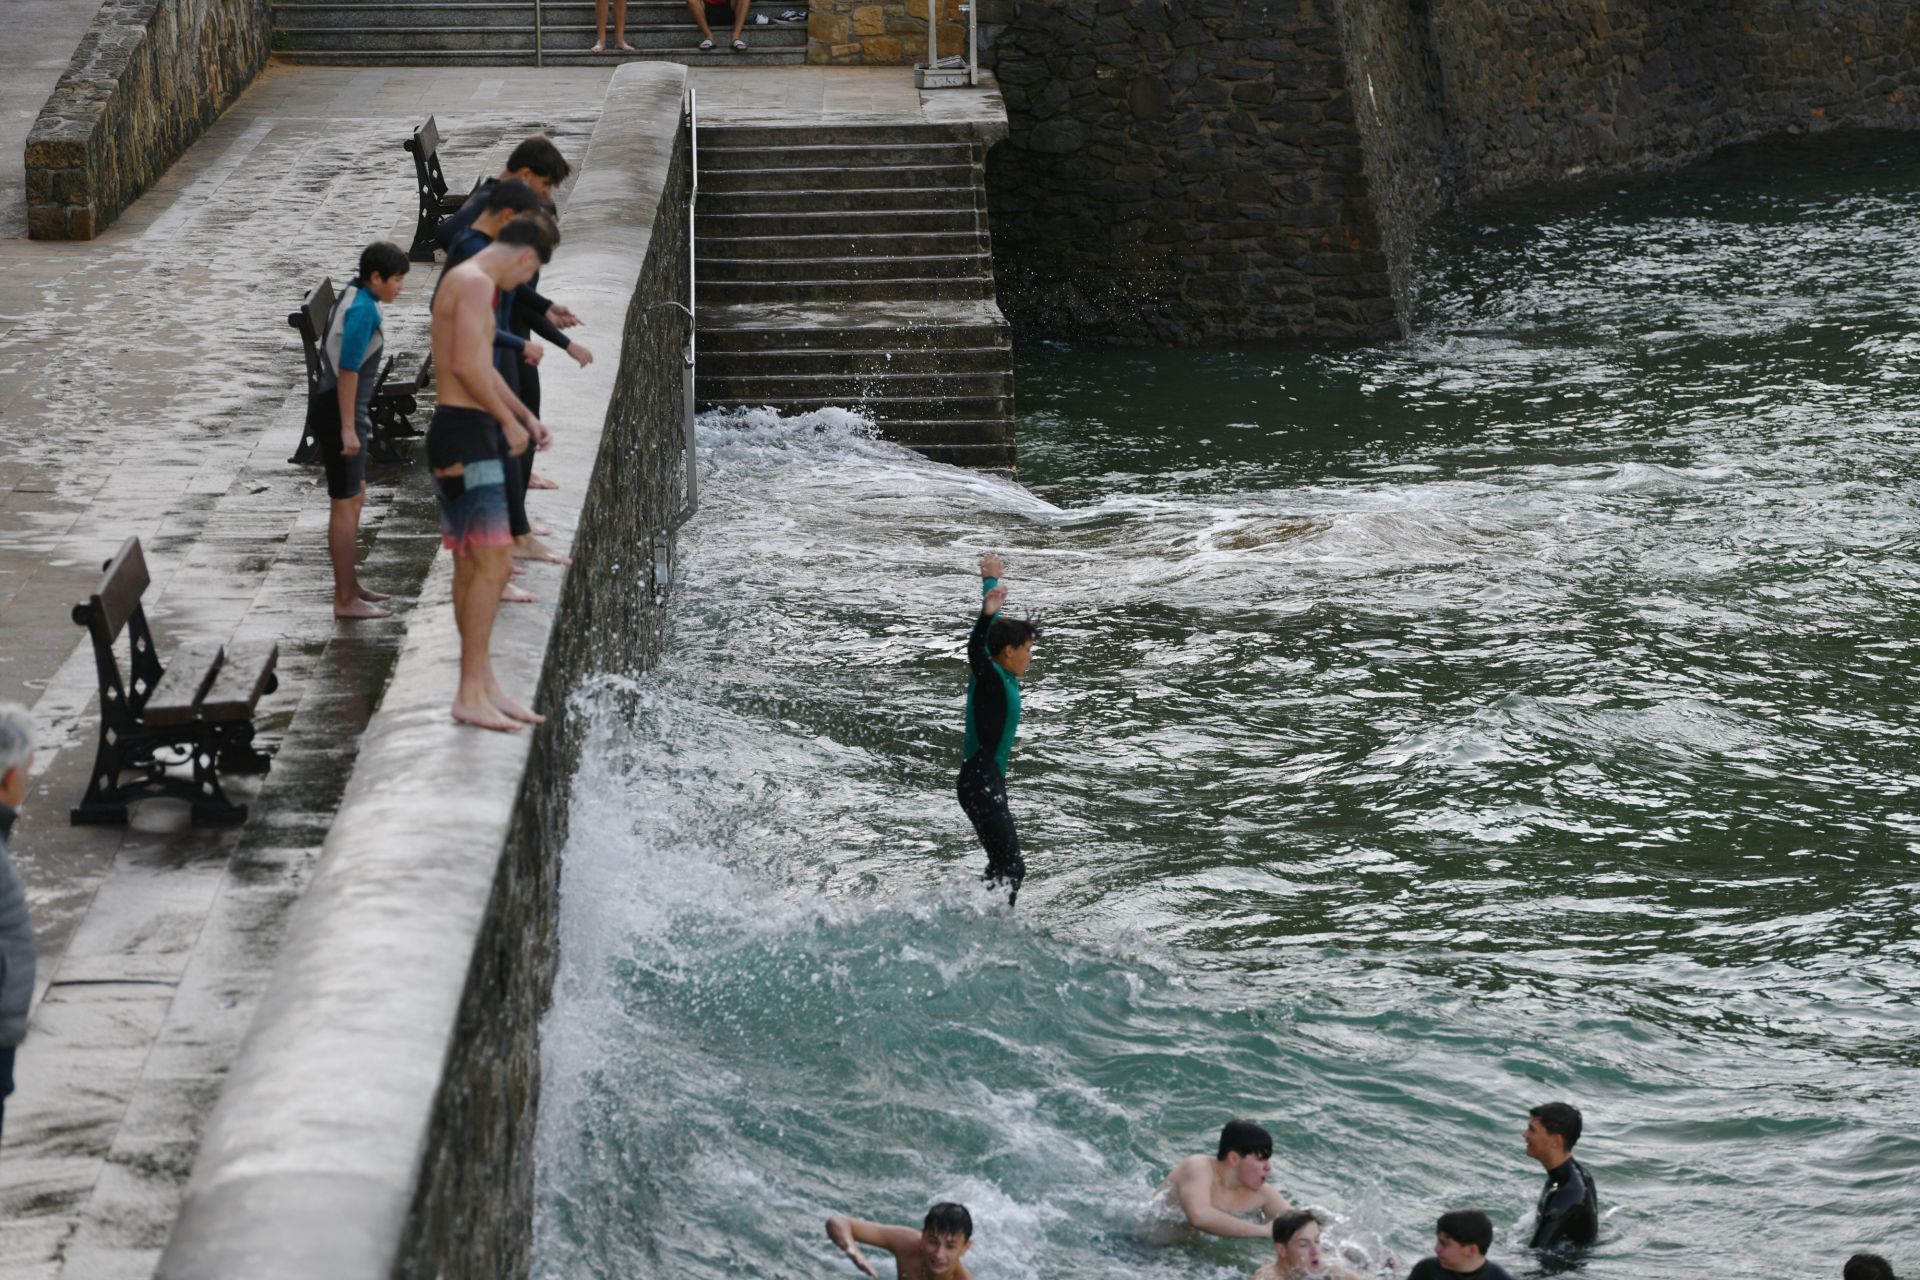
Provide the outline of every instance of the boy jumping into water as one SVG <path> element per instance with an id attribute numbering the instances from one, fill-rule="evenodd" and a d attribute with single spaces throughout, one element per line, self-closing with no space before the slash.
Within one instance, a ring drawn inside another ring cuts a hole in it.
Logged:
<path id="1" fill-rule="evenodd" d="M 944 1202 L 931 1206 L 920 1230 L 871 1222 L 837 1215 L 826 1219 L 827 1237 L 845 1253 L 862 1274 L 877 1279 L 878 1274 L 857 1246 L 864 1244 L 885 1248 L 894 1255 L 898 1280 L 973 1280 L 961 1260 L 971 1245 L 972 1220 L 967 1209 L 958 1203 Z"/>
<path id="2" fill-rule="evenodd" d="M 1218 1236 L 1232 1238 L 1271 1238 L 1273 1222 L 1292 1208 L 1280 1191 L 1266 1184 L 1274 1145 L 1270 1134 L 1260 1124 L 1234 1118 L 1223 1127 L 1216 1156 L 1194 1155 L 1179 1162 L 1154 1194 L 1154 1205 L 1170 1211 L 1177 1209 L 1191 1228 Z M 1258 1221 L 1247 1215 L 1260 1214 Z"/>
<path id="3" fill-rule="evenodd" d="M 1000 581 L 1005 569 L 1001 557 L 990 552 L 981 558 L 983 603 L 966 645 L 970 672 L 965 716 L 964 759 L 957 782 L 957 796 L 988 855 L 985 879 L 996 888 L 1003 880 L 1010 885 L 1009 905 L 1014 905 L 1026 872 L 1016 830 L 1007 802 L 1005 775 L 1021 712 L 1020 678 L 1030 668 L 1037 628 L 1029 621 L 998 616 L 1008 590 Z"/>

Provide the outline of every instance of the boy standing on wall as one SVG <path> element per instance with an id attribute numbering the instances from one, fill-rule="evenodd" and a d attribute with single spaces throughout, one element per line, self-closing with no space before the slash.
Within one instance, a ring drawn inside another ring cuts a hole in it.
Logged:
<path id="1" fill-rule="evenodd" d="M 530 278 L 551 254 L 551 236 L 537 223 L 521 218 L 505 225 L 494 243 L 444 275 L 432 309 L 432 345 L 439 383 L 438 404 L 427 434 L 426 448 L 442 519 L 443 544 L 454 556 L 453 602 L 461 643 L 459 684 L 451 712 L 456 720 L 509 733 L 545 718 L 506 696 L 491 668 L 490 639 L 502 587 L 510 577 L 512 540 L 508 522 L 505 467 L 525 448 L 546 446 L 546 427 L 511 393 L 494 364 L 493 349 L 497 328 L 496 297 Z"/>
<path id="2" fill-rule="evenodd" d="M 319 390 L 310 407 L 309 430 L 317 442 L 326 476 L 330 502 L 328 544 L 334 579 L 334 612 L 337 619 L 378 619 L 392 615 L 378 604 L 389 597 L 364 587 L 356 577 L 357 536 L 365 494 L 366 449 L 371 427 L 370 407 L 375 392 L 384 344 L 381 304 L 397 299 L 410 267 L 406 252 L 385 241 L 372 243 L 361 253 L 357 274 L 335 305 L 322 345 L 324 354 Z"/>
<path id="3" fill-rule="evenodd" d="M 970 673 L 966 706 L 962 764 L 957 783 L 957 795 L 989 857 L 985 877 L 993 887 L 1005 882 L 1010 886 L 1009 905 L 1014 905 L 1026 872 L 1017 833 L 1007 802 L 1005 774 L 1021 711 L 1020 679 L 1030 667 L 1037 628 L 1029 621 L 999 616 L 1008 590 L 1001 582 L 1005 564 L 996 553 L 981 557 L 982 604 L 966 646 Z"/>

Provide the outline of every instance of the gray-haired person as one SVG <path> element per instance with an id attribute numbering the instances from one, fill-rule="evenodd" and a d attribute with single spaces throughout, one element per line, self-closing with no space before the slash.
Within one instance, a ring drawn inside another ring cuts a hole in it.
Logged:
<path id="1" fill-rule="evenodd" d="M 7 850 L 11 830 L 25 794 L 34 745 L 32 722 L 25 708 L 17 704 L 0 704 L 0 1125 L 4 1125 L 4 1100 L 13 1092 L 13 1068 L 17 1047 L 25 1038 L 35 978 L 35 940 L 25 893 Z"/>

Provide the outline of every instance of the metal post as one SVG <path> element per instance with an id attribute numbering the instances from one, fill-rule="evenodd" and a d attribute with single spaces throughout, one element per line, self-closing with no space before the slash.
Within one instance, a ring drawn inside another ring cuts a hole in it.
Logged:
<path id="1" fill-rule="evenodd" d="M 968 29 L 968 85 L 978 87 L 978 45 L 977 0 L 961 6 L 967 15 Z"/>
<path id="2" fill-rule="evenodd" d="M 534 26 L 536 62 L 536 67 L 544 67 L 543 36 L 543 15 L 542 0 L 534 0 Z"/>

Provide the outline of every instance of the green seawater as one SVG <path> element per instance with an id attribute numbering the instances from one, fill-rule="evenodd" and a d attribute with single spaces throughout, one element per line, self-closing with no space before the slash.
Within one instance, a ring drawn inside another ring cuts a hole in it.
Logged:
<path id="1" fill-rule="evenodd" d="M 1603 1231 L 1583 1270 L 1595 1279 L 1830 1275 L 1863 1248 L 1920 1270 L 1920 772 L 1915 755 L 1920 409 L 1920 142 L 1882 135 L 1750 147 L 1677 175 L 1508 202 L 1438 229 L 1422 254 L 1419 335 L 1385 348 L 1184 352 L 1034 346 L 1021 352 L 1019 484 L 935 465 L 865 435 L 852 415 L 715 414 L 703 422 L 704 510 L 682 538 L 667 662 L 645 677 L 581 690 L 593 742 L 573 785 L 556 1002 L 544 1028 L 538 1277 L 852 1276 L 820 1228 L 829 1211 L 915 1224 L 933 1199 L 962 1199 L 978 1224 L 970 1265 L 987 1277 L 1244 1277 L 1267 1255 L 1257 1241 L 1156 1247 L 1143 1240 L 1147 1192 L 1237 1114 L 1273 1129 L 1277 1185 L 1334 1217 L 1328 1237 L 1410 1266 L 1444 1208 L 1478 1204 L 1498 1226 L 1493 1257 L 1522 1275 L 1539 1173 L 1520 1146 L 1528 1105 L 1565 1097 L 1588 1117 L 1578 1153 L 1601 1187 Z M 1014 913 L 976 884 L 982 858 L 953 799 L 976 554 L 1004 551 L 1016 609 L 1044 627 L 1009 782 L 1032 876 Z"/>

